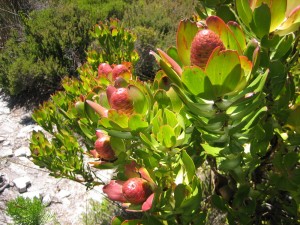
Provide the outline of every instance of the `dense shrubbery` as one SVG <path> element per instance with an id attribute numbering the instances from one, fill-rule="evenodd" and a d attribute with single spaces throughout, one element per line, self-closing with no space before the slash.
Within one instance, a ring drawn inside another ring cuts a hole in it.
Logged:
<path id="1" fill-rule="evenodd" d="M 124 18 L 125 24 L 136 32 L 140 40 L 136 44 L 136 49 L 140 55 L 140 59 L 137 65 L 137 70 L 140 74 L 142 79 L 153 79 L 156 69 L 153 58 L 148 55 L 149 50 L 153 50 L 158 46 L 164 48 L 175 41 L 174 36 L 176 29 L 176 23 L 180 18 L 185 17 L 194 9 L 195 1 L 184 2 L 178 1 L 126 1 L 122 0 L 110 1 L 72 0 L 67 1 L 55 0 L 49 1 L 47 8 L 45 2 L 25 1 L 15 2 L 12 21 L 4 20 L 5 16 L 12 15 L 8 13 L 0 17 L 4 27 L 18 20 L 19 27 L 13 29 L 14 33 L 0 53 L 0 87 L 10 95 L 31 94 L 39 93 L 46 95 L 53 92 L 58 89 L 61 78 L 68 76 L 77 76 L 77 68 L 83 61 L 85 57 L 85 52 L 90 41 L 96 37 L 89 36 L 88 32 L 98 20 L 104 20 L 110 17 Z M 97 45 L 92 45 L 90 49 L 98 51 Z M 40 9 L 32 12 L 29 11 L 36 8 Z M 5 9 L 10 9 L 6 5 Z M 5 39 L 9 36 L 5 35 Z"/>
<path id="2" fill-rule="evenodd" d="M 73 6 L 69 7 L 57 6 L 59 7 L 44 9 L 30 13 L 28 18 L 23 18 L 24 30 L 24 34 L 15 33 L 15 35 L 8 40 L 0 55 L 0 78 L 2 89 L 12 95 L 17 95 L 23 92 L 35 94 L 36 93 L 51 93 L 58 88 L 61 78 L 67 75 L 75 75 L 77 67 L 85 57 L 85 50 L 89 43 L 90 38 L 89 36 L 90 24 L 87 17 L 84 16 L 84 12 Z"/>

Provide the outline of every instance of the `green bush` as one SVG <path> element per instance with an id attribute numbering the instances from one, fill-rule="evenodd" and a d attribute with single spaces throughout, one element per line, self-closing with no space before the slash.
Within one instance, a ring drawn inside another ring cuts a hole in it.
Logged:
<path id="1" fill-rule="evenodd" d="M 60 5 L 54 8 L 49 8 L 33 12 L 29 14 L 29 18 L 24 18 L 24 35 L 15 34 L 5 45 L 4 49 L 0 53 L 0 86 L 11 95 L 18 95 L 22 93 L 51 93 L 58 88 L 61 78 L 67 75 L 73 76 L 77 75 L 77 68 L 85 58 L 85 51 L 90 41 L 89 32 L 92 25 L 83 11 L 74 6 Z"/>
<path id="2" fill-rule="evenodd" d="M 53 220 L 53 216 L 50 215 L 46 210 L 46 206 L 42 203 L 40 199 L 36 198 L 32 200 L 28 198 L 24 198 L 20 196 L 15 199 L 8 202 L 6 211 L 8 215 L 12 217 L 14 221 L 17 225 L 41 225 L 45 224 L 51 220 Z"/>
<path id="3" fill-rule="evenodd" d="M 123 19 L 126 26 L 132 29 L 140 27 L 144 27 L 148 29 L 154 29 L 156 35 L 155 39 L 157 42 L 157 46 L 164 49 L 175 44 L 175 38 L 174 38 L 177 28 L 178 23 L 181 19 L 190 17 L 192 16 L 198 1 L 194 0 L 175 0 L 177 1 L 169 0 L 162 1 L 156 0 L 133 0 L 132 2 L 125 10 Z"/>

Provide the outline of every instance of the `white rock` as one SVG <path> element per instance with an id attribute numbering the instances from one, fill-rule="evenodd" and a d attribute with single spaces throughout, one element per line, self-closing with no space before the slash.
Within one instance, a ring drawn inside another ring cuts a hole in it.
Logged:
<path id="1" fill-rule="evenodd" d="M 10 113 L 10 109 L 3 105 L 1 105 L 0 112 L 0 114 L 9 114 Z"/>
<path id="2" fill-rule="evenodd" d="M 20 147 L 19 149 L 15 150 L 14 155 L 14 156 L 18 157 L 23 156 L 29 157 L 31 156 L 31 152 L 29 148 L 27 147 Z"/>
<path id="3" fill-rule="evenodd" d="M 60 190 L 56 195 L 57 198 L 60 199 L 66 198 L 70 196 L 71 194 L 69 191 L 65 190 Z"/>
<path id="4" fill-rule="evenodd" d="M 17 137 L 18 138 L 27 138 L 29 137 L 31 132 L 33 131 L 34 127 L 33 125 L 29 125 L 24 127 L 18 132 Z"/>
<path id="5" fill-rule="evenodd" d="M 52 200 L 51 196 L 48 194 L 46 194 L 42 199 L 42 203 L 47 206 L 49 206 L 51 204 Z"/>
<path id="6" fill-rule="evenodd" d="M 11 147 L 4 147 L 6 148 L 1 148 L 0 151 L 0 158 L 11 157 L 13 156 L 13 151 Z"/>
<path id="7" fill-rule="evenodd" d="M 27 191 L 27 187 L 31 185 L 31 181 L 29 177 L 25 176 L 26 177 L 20 177 L 13 180 L 14 185 L 16 186 L 19 192 L 19 193 L 23 193 Z"/>
<path id="8" fill-rule="evenodd" d="M 7 140 L 5 140 L 2 145 L 2 146 L 7 147 L 7 146 L 11 146 L 12 142 L 11 144 L 11 141 Z"/>
<path id="9" fill-rule="evenodd" d="M 28 192 L 21 194 L 22 197 L 31 199 L 32 201 L 36 196 L 36 198 L 41 199 L 41 192 L 39 191 L 34 191 L 32 192 Z"/>

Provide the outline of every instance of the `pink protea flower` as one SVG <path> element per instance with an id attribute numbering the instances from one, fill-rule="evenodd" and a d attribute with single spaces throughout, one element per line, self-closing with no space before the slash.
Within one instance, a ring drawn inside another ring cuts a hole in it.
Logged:
<path id="1" fill-rule="evenodd" d="M 212 31 L 207 29 L 203 29 L 198 32 L 194 38 L 191 45 L 191 53 L 190 57 L 192 65 L 196 65 L 202 68 L 204 68 L 211 54 L 216 47 L 220 47 L 223 51 L 225 48 L 221 40 L 217 34 Z"/>
<path id="2" fill-rule="evenodd" d="M 107 90 L 106 91 L 108 99 L 109 105 L 110 103 L 111 108 L 116 110 L 120 113 L 127 114 L 132 114 L 133 110 L 133 102 L 128 92 L 128 88 L 116 88 L 112 86 L 108 86 Z"/>
<path id="3" fill-rule="evenodd" d="M 127 200 L 129 203 L 136 204 L 141 204 L 146 201 L 148 197 L 152 194 L 152 190 L 150 184 L 145 179 L 141 178 L 129 178 L 122 186 L 122 191 L 123 195 Z"/>
<path id="4" fill-rule="evenodd" d="M 99 130 L 97 130 L 96 135 L 98 139 L 95 142 L 95 146 L 94 144 L 95 149 L 90 151 L 91 154 L 96 158 L 100 158 L 107 161 L 111 161 L 116 159 L 115 153 L 111 146 L 110 141 L 110 137 Z"/>
<path id="5" fill-rule="evenodd" d="M 101 63 L 100 65 L 99 63 L 98 70 L 98 77 L 108 77 L 111 72 L 112 74 L 112 70 L 113 70 L 109 64 L 105 63 Z"/>
<path id="6" fill-rule="evenodd" d="M 127 206 L 131 204 L 136 205 L 141 205 L 141 211 L 146 211 L 151 209 L 154 197 L 154 193 L 153 192 L 155 188 L 155 184 L 149 175 L 148 171 L 144 168 L 140 167 L 134 162 L 133 162 L 125 166 L 125 175 L 130 176 L 126 181 L 112 180 L 106 185 L 103 188 L 103 192 L 107 195 L 109 199 L 123 203 L 123 206 Z"/>
<path id="7" fill-rule="evenodd" d="M 112 79 L 115 80 L 119 77 L 125 76 L 126 75 L 130 73 L 129 69 L 124 65 L 123 64 L 119 64 L 115 66 L 114 66 L 112 70 Z"/>

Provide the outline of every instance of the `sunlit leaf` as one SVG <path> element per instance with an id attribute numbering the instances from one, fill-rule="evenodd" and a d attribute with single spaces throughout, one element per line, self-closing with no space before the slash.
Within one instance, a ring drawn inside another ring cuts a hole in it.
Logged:
<path id="1" fill-rule="evenodd" d="M 287 7 L 287 2 L 291 0 L 272 0 L 271 3 L 270 9 L 271 11 L 271 21 L 270 32 L 274 31 L 284 20 L 285 19 L 285 15 Z"/>
<path id="2" fill-rule="evenodd" d="M 199 97 L 203 97 L 205 99 L 209 99 L 213 98 L 214 95 L 212 85 L 208 77 L 202 69 L 196 66 L 192 66 L 194 67 L 185 67 L 182 76 L 182 81 L 187 88 L 191 93 L 195 95 L 199 95 Z"/>
<path id="3" fill-rule="evenodd" d="M 249 2 L 248 0 L 239 0 L 234 2 L 236 2 L 236 5 L 237 11 L 239 15 L 242 20 L 248 27 L 252 20 L 252 11 L 250 7 Z"/>
<path id="4" fill-rule="evenodd" d="M 228 26 L 235 36 L 236 39 L 242 51 L 243 50 L 246 48 L 246 42 L 245 35 L 243 31 L 239 25 L 239 24 L 233 21 L 231 21 L 227 23 Z"/>
<path id="5" fill-rule="evenodd" d="M 287 18 L 275 31 L 276 34 L 281 35 L 281 36 L 295 31 L 299 28 L 300 24 L 300 5 L 296 7 Z"/>
<path id="6" fill-rule="evenodd" d="M 189 65 L 191 64 L 190 59 L 190 48 L 194 37 L 198 31 L 199 30 L 195 22 L 191 22 L 190 20 L 182 20 L 179 25 L 177 32 L 177 39 L 176 37 L 177 43 L 177 47 L 178 55 L 183 65 Z"/>
<path id="7" fill-rule="evenodd" d="M 211 82 L 214 88 L 215 96 L 221 96 L 225 94 L 233 91 L 236 87 L 241 79 L 241 66 L 239 56 L 237 52 L 229 50 L 219 52 L 219 48 L 216 48 L 210 57 L 206 67 L 205 71 Z"/>
<path id="8" fill-rule="evenodd" d="M 226 49 L 235 50 L 239 52 L 240 55 L 242 52 L 242 50 L 238 42 L 230 28 L 225 24 L 225 22 L 218 17 L 216 16 L 211 16 L 206 19 L 206 23 L 209 29 L 213 31 L 219 36 L 223 43 Z"/>
<path id="9" fill-rule="evenodd" d="M 128 88 L 128 93 L 133 102 L 134 110 L 137 113 L 143 114 L 147 112 L 148 108 L 148 102 L 146 97 L 144 93 L 137 87 L 133 85 L 129 85 Z"/>
<path id="10" fill-rule="evenodd" d="M 181 158 L 187 174 L 186 173 L 188 181 L 191 182 L 193 178 L 195 175 L 196 169 L 193 161 L 189 155 L 188 155 L 186 151 L 182 151 L 182 153 Z"/>

